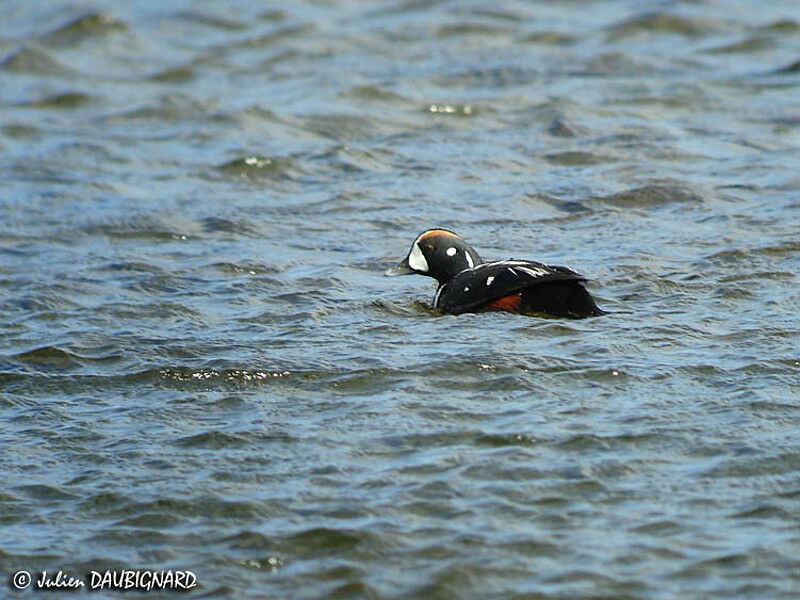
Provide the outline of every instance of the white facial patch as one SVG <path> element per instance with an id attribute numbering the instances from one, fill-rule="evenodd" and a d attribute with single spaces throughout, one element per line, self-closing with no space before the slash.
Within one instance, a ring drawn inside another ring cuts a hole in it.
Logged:
<path id="1" fill-rule="evenodd" d="M 486 281 L 486 285 L 488 286 L 492 284 L 492 283 L 495 278 L 494 276 L 489 276 Z"/>
<path id="2" fill-rule="evenodd" d="M 416 271 L 423 272 L 427 272 L 429 269 L 428 264 L 419 245 L 415 242 L 409 255 L 408 260 L 409 266 Z"/>
<path id="3" fill-rule="evenodd" d="M 466 256 L 469 267 L 469 268 L 473 268 L 474 266 L 474 262 L 472 258 L 469 253 L 470 252 L 465 252 Z"/>
<path id="4" fill-rule="evenodd" d="M 446 254 L 451 257 L 455 255 L 457 253 L 457 249 L 455 247 L 451 247 L 447 249 Z"/>

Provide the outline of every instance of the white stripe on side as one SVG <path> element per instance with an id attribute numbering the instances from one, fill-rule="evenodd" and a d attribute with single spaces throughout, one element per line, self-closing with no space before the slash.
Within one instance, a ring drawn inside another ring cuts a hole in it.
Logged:
<path id="1" fill-rule="evenodd" d="M 524 267 L 522 266 L 515 267 L 521 271 L 522 271 L 535 278 L 541 277 L 549 274 L 549 271 L 545 270 L 545 269 Z"/>
<path id="2" fill-rule="evenodd" d="M 436 293 L 434 300 L 434 307 L 438 307 L 439 306 L 439 302 L 440 296 L 445 286 L 444 285 L 439 287 Z"/>

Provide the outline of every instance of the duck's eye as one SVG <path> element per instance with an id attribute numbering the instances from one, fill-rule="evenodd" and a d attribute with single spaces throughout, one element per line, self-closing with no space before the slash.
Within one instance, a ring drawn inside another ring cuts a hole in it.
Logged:
<path id="1" fill-rule="evenodd" d="M 451 247 L 447 249 L 446 254 L 451 257 L 457 254 L 457 250 L 455 247 Z"/>

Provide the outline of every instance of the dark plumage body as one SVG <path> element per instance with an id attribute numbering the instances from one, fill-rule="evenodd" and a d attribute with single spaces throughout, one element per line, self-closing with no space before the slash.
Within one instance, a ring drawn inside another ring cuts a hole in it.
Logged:
<path id="1" fill-rule="evenodd" d="M 580 318 L 604 314 L 584 286 L 586 278 L 568 267 L 547 265 L 533 261 L 513 260 L 484 262 L 473 248 L 455 233 L 442 229 L 434 229 L 422 233 L 414 242 L 408 256 L 395 267 L 387 271 L 386 275 L 422 274 L 435 278 L 440 284 L 434 302 L 435 306 L 444 312 L 454 314 L 500 310 L 519 313 L 540 313 L 561 317 Z"/>

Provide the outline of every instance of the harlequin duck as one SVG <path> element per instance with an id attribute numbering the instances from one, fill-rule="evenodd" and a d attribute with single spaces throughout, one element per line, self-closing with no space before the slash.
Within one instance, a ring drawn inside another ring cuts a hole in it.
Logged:
<path id="1" fill-rule="evenodd" d="M 473 247 L 452 231 L 436 228 L 424 232 L 416 238 L 407 257 L 385 272 L 386 276 L 417 274 L 433 277 L 440 284 L 433 304 L 445 313 L 456 314 L 487 311 L 505 311 L 519 313 L 543 313 L 558 317 L 581 318 L 604 314 L 584 286 L 586 278 L 568 267 L 547 265 L 533 261 L 511 260 L 484 262 Z"/>

